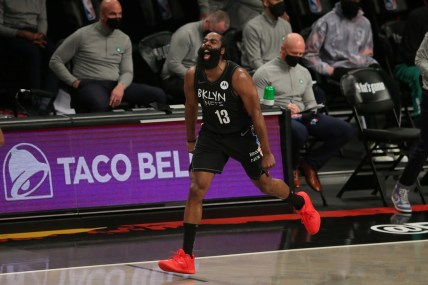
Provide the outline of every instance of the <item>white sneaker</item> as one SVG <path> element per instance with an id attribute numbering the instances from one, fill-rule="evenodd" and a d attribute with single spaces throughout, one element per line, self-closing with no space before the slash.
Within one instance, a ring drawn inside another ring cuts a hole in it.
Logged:
<path id="1" fill-rule="evenodd" d="M 397 183 L 394 188 L 392 192 L 391 199 L 393 203 L 396 210 L 400 212 L 409 213 L 413 212 L 410 203 L 408 199 L 408 194 L 410 190 L 409 188 L 405 188 L 404 186 L 399 183 Z"/>

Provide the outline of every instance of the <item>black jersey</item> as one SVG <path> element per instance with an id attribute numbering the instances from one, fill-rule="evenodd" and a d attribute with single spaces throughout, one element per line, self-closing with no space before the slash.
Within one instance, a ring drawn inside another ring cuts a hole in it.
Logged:
<path id="1" fill-rule="evenodd" d="M 245 111 L 241 98 L 234 92 L 232 84 L 232 76 L 235 70 L 239 67 L 235 62 L 227 61 L 225 69 L 219 79 L 213 82 L 209 82 L 206 77 L 205 72 L 198 67 L 196 67 L 195 76 L 195 87 L 197 99 L 202 107 L 203 123 L 205 128 L 206 127 L 213 132 L 221 134 L 229 134 L 243 131 L 249 128 L 252 124 L 251 119 Z"/>

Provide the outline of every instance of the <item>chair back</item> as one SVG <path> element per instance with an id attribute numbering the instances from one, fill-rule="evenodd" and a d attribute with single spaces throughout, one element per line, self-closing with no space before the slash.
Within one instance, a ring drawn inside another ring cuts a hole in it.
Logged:
<path id="1" fill-rule="evenodd" d="M 147 36 L 140 40 L 138 48 L 141 56 L 146 62 L 155 74 L 159 74 L 166 59 L 167 55 L 169 51 L 171 38 L 172 34 L 170 31 L 163 31 Z"/>
<path id="2" fill-rule="evenodd" d="M 242 31 L 231 28 L 223 35 L 223 39 L 225 43 L 226 47 L 226 58 L 240 65 L 241 64 L 242 46 Z"/>
<path id="3" fill-rule="evenodd" d="M 351 71 L 342 77 L 340 84 L 342 94 L 346 97 L 349 103 L 355 108 L 359 115 L 371 115 L 384 114 L 391 111 L 394 111 L 394 101 L 379 71 L 373 68 L 364 68 Z"/>
<path id="4" fill-rule="evenodd" d="M 332 0 L 286 0 L 287 7 L 287 11 L 290 15 L 290 19 L 293 30 L 300 32 L 303 29 L 309 27 L 319 18 L 325 14 L 331 11 L 334 5 Z"/>

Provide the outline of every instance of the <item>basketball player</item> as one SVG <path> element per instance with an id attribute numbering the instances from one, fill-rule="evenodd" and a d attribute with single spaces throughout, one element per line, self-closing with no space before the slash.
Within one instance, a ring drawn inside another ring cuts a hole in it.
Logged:
<path id="1" fill-rule="evenodd" d="M 239 161 L 252 181 L 263 193 L 283 199 L 294 207 L 301 217 L 303 223 L 310 234 L 316 234 L 320 227 L 320 215 L 314 208 L 309 197 L 305 192 L 291 193 L 287 184 L 283 180 L 272 178 L 269 174 L 269 169 L 275 166 L 275 159 L 270 149 L 264 118 L 261 111 L 256 87 L 247 71 L 236 64 L 224 58 L 225 48 L 222 35 L 212 32 L 205 36 L 199 52 L 197 65 L 190 68 L 186 74 L 184 88 L 186 97 L 185 116 L 187 135 L 187 151 L 193 154 L 190 175 L 191 181 L 189 194 L 184 214 L 184 235 L 183 248 L 178 250 L 176 255 L 166 260 L 161 260 L 158 264 L 161 269 L 165 271 L 189 274 L 195 274 L 193 248 L 197 227 L 201 220 L 202 214 L 202 202 L 216 173 L 221 173 L 230 156 Z M 198 110 L 198 103 L 202 105 L 203 116 L 201 129 L 197 138 L 195 132 Z"/>

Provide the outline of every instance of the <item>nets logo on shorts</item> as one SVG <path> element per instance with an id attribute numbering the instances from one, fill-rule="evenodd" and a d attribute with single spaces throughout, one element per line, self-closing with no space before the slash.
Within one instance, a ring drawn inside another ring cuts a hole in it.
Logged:
<path id="1" fill-rule="evenodd" d="M 3 180 L 5 196 L 6 201 L 28 200 L 36 199 L 53 198 L 53 193 L 51 171 L 49 163 L 44 153 L 39 148 L 34 145 L 26 143 L 20 143 L 11 148 L 8 153 L 7 153 L 3 163 Z"/>
<path id="2" fill-rule="evenodd" d="M 320 13 L 322 11 L 322 7 L 321 0 L 308 0 L 309 6 L 310 11 L 313 13 Z"/>

